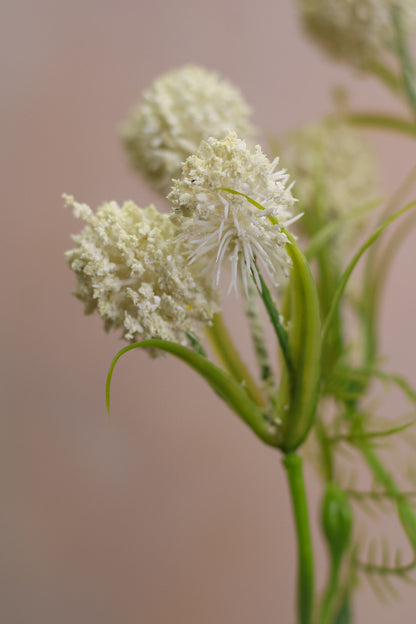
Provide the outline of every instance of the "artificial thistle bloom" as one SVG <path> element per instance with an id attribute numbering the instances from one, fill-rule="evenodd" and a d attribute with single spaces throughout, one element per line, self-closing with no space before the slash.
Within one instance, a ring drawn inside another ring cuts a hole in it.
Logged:
<path id="1" fill-rule="evenodd" d="M 376 161 L 371 146 L 350 125 L 337 121 L 325 121 L 305 126 L 290 136 L 285 153 L 285 160 L 296 181 L 296 193 L 301 205 L 305 210 L 305 216 L 299 223 L 311 234 L 328 220 L 347 216 L 350 211 L 374 199 L 377 177 Z"/>
<path id="2" fill-rule="evenodd" d="M 79 234 L 72 236 L 76 246 L 66 253 L 70 268 L 76 273 L 77 287 L 74 294 L 84 303 L 86 315 L 97 311 L 102 318 L 106 330 L 121 328 L 125 340 L 134 340 L 139 336 L 145 339 L 157 338 L 187 344 L 187 334 L 197 335 L 199 325 L 209 323 L 214 313 L 218 310 L 217 297 L 207 280 L 199 276 L 200 269 L 189 266 L 177 237 L 174 225 L 167 214 L 159 213 L 153 205 L 143 209 L 129 201 L 120 206 L 115 202 L 104 203 L 95 214 L 87 205 L 78 203 L 71 196 L 64 196 L 67 205 L 73 208 L 74 216 L 86 223 L 84 228 Z"/>
<path id="3" fill-rule="evenodd" d="M 170 189 L 172 179 L 179 176 L 182 163 L 188 156 L 196 151 L 201 140 L 210 137 L 222 138 L 230 131 L 235 131 L 244 138 L 249 137 L 253 131 L 249 121 L 250 110 L 239 91 L 225 80 L 220 80 L 216 73 L 209 72 L 199 66 L 187 65 L 179 69 L 165 74 L 158 78 L 148 90 L 144 92 L 142 101 L 132 113 L 122 131 L 122 138 L 132 165 L 146 176 L 159 191 L 166 195 Z"/>
<path id="4" fill-rule="evenodd" d="M 168 197 L 174 208 L 174 221 L 179 224 L 188 247 L 190 263 L 203 259 L 209 269 L 214 271 L 214 283 L 218 285 L 222 266 L 225 258 L 230 257 L 232 274 L 230 288 L 237 290 L 238 274 L 240 274 L 247 292 L 247 276 L 253 274 L 259 287 L 259 278 L 256 266 L 256 258 L 262 265 L 276 286 L 282 272 L 286 272 L 290 262 L 286 249 L 287 237 L 281 227 L 289 224 L 293 219 L 294 198 L 291 193 L 291 185 L 287 186 L 288 176 L 285 170 L 276 170 L 278 159 L 270 162 L 259 146 L 249 151 L 245 141 L 231 133 L 223 139 L 210 138 L 206 141 L 202 141 L 196 153 L 188 157 L 183 166 L 182 177 L 173 182 L 172 190 Z M 263 210 L 249 202 L 247 197 L 262 205 Z M 279 224 L 272 224 L 270 217 L 276 219 Z M 247 196 L 231 193 L 230 190 Z"/>
<path id="5" fill-rule="evenodd" d="M 397 5 L 401 11 L 404 28 L 409 32 L 416 21 L 416 4 L 414 0 L 298 0 L 302 21 L 309 35 L 328 53 L 335 58 L 346 61 L 364 69 L 375 61 L 379 61 L 384 51 L 391 47 L 394 41 L 394 29 L 392 20 L 391 9 L 393 5 Z"/>

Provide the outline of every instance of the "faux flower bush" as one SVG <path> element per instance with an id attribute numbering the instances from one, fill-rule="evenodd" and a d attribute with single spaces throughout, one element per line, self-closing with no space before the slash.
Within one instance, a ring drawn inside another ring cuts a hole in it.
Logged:
<path id="1" fill-rule="evenodd" d="M 77 278 L 76 296 L 83 302 L 86 314 L 98 312 L 106 330 L 118 330 L 128 343 L 113 359 L 107 382 L 108 407 L 112 372 L 119 358 L 132 349 L 145 349 L 152 356 L 166 351 L 195 369 L 260 440 L 281 454 L 291 496 L 298 547 L 298 570 L 294 590 L 298 624 L 349 624 L 352 620 L 354 591 L 364 576 L 377 588 L 392 588 L 395 581 L 410 580 L 416 567 L 416 512 L 412 502 L 414 493 L 392 469 L 393 463 L 380 452 L 380 442 L 391 437 L 391 443 L 414 423 L 411 417 L 382 423 L 368 397 L 377 379 L 395 384 L 414 407 L 416 392 L 407 380 L 381 366 L 377 326 L 380 296 L 389 264 L 410 228 L 411 211 L 416 200 L 404 206 L 396 205 L 402 190 L 412 182 L 412 174 L 390 200 L 380 200 L 375 152 L 359 134 L 359 126 L 367 125 L 416 137 L 416 73 L 408 43 L 416 12 L 415 0 L 344 0 L 298 0 L 300 16 L 310 37 L 335 58 L 376 75 L 397 97 L 404 109 L 402 117 L 354 111 L 343 105 L 327 118 L 289 132 L 279 140 L 280 154 L 268 154 L 267 148 L 254 145 L 248 106 L 236 87 L 200 67 L 187 66 L 163 75 L 149 88 L 123 128 L 123 142 L 131 162 L 161 193 L 160 207 L 170 206 L 170 213 L 128 202 L 121 206 L 109 201 L 95 211 L 65 195 L 65 202 L 84 223 L 84 229 L 73 237 L 74 247 L 66 257 Z M 304 448 L 308 440 L 314 440 L 323 483 L 320 519 L 328 556 L 328 579 L 323 592 L 317 592 L 314 582 L 315 563 L 303 469 Z M 407 554 L 396 550 L 393 543 L 367 551 L 356 528 L 357 505 L 386 503 L 397 517 L 409 546 Z M 222 315 L 219 284 L 228 279 L 228 293 L 239 298 L 250 329 L 258 370 L 250 371 L 233 342 Z M 374 485 L 369 491 L 347 485 L 345 475 L 359 464 L 366 466 Z M 266 341 L 259 306 L 263 305 L 274 332 L 279 356 L 279 371 L 272 367 L 270 353 L 275 347 Z M 380 254 L 379 243 L 390 225 L 399 218 L 403 221 Z M 206 357 L 205 340 L 213 345 L 216 362 Z M 352 335 L 346 318 L 353 316 L 356 335 Z M 361 259 L 364 266 L 358 277 L 353 270 Z M 354 459 L 343 458 L 346 448 Z"/>

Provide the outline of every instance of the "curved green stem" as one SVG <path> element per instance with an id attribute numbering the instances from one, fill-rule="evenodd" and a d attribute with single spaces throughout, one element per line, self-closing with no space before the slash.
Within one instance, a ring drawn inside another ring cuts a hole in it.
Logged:
<path id="1" fill-rule="evenodd" d="M 212 326 L 206 328 L 206 332 L 218 358 L 233 378 L 245 387 L 250 397 L 259 407 L 265 407 L 265 400 L 263 395 L 252 377 L 248 368 L 242 360 L 240 355 L 230 335 L 221 315 L 217 313 L 214 317 Z"/>
<path id="2" fill-rule="evenodd" d="M 314 594 L 314 564 L 312 543 L 306 494 L 304 479 L 302 469 L 302 458 L 294 453 L 290 453 L 285 456 L 283 462 L 288 478 L 296 529 L 298 546 L 297 601 L 299 620 L 299 624 L 311 624 L 312 618 Z"/>
<path id="3" fill-rule="evenodd" d="M 405 134 L 410 137 L 416 138 L 416 125 L 413 121 L 409 121 L 400 117 L 396 117 L 391 115 L 375 113 L 370 111 L 368 112 L 359 112 L 349 113 L 342 115 L 341 119 L 358 126 L 371 127 L 382 130 L 397 132 L 401 134 Z"/>
<path id="4" fill-rule="evenodd" d="M 378 320 L 377 316 L 378 304 L 394 256 L 400 247 L 405 236 L 412 231 L 412 225 L 416 220 L 415 215 L 410 215 L 397 229 L 391 238 L 379 261 L 378 257 L 380 249 L 380 240 L 374 244 L 368 254 L 364 274 L 362 292 L 362 299 L 359 311 L 362 327 L 363 361 L 365 367 L 373 366 L 377 355 L 377 340 Z M 405 177 L 386 205 L 381 215 L 381 221 L 389 216 L 405 198 L 416 182 L 416 165 Z"/>

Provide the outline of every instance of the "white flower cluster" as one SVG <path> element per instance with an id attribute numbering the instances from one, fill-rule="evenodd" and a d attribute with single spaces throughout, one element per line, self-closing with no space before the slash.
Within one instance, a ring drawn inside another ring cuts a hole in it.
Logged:
<path id="1" fill-rule="evenodd" d="M 380 55 L 392 44 L 394 37 L 391 8 L 394 3 L 401 9 L 405 30 L 410 31 L 416 20 L 416 0 L 298 0 L 300 7 L 302 21 L 307 31 L 314 40 L 324 48 L 326 52 L 335 58 L 346 61 L 363 69 L 374 60 L 379 60 Z"/>
<path id="2" fill-rule="evenodd" d="M 133 340 L 139 335 L 144 339 L 157 338 L 187 344 L 187 333 L 197 335 L 198 325 L 209 323 L 218 310 L 217 297 L 206 280 L 199 275 L 200 267 L 189 266 L 177 237 L 174 225 L 168 215 L 159 213 L 153 205 L 143 209 L 128 201 L 120 207 L 116 202 L 105 203 L 94 213 L 87 205 L 77 203 L 71 196 L 64 196 L 67 205 L 71 206 L 75 217 L 79 218 L 86 224 L 81 233 L 73 236 L 75 247 L 66 254 L 70 266 L 77 276 L 77 288 L 74 294 L 84 303 L 87 315 L 96 309 L 104 321 L 105 330 L 122 328 L 124 339 Z"/>
<path id="3" fill-rule="evenodd" d="M 373 199 L 378 178 L 374 153 L 370 146 L 359 133 L 347 124 L 335 121 L 307 125 L 293 134 L 288 145 L 285 161 L 296 181 L 296 193 L 305 212 L 305 217 L 301 224 L 308 223 L 316 214 L 314 206 L 318 200 L 328 217 L 335 218 Z"/>
<path id="4" fill-rule="evenodd" d="M 218 286 L 223 259 L 228 256 L 231 261 L 232 275 L 230 287 L 237 290 L 238 272 L 247 291 L 247 277 L 253 274 L 259 286 L 259 279 L 255 263 L 257 259 L 261 262 L 274 283 L 278 282 L 280 272 L 286 270 L 290 263 L 286 250 L 287 236 L 280 228 L 293 221 L 292 209 L 295 201 L 291 193 L 291 185 L 286 187 L 288 176 L 285 170 L 276 170 L 278 159 L 271 163 L 258 146 L 251 152 L 244 141 L 233 132 L 221 140 L 211 138 L 202 142 L 197 152 L 185 161 L 181 178 L 174 181 L 172 190 L 168 197 L 173 204 L 177 221 L 184 233 L 192 262 L 203 258 L 216 272 L 215 282 Z M 262 210 L 249 202 L 247 198 L 224 189 L 243 194 L 262 205 Z M 273 224 L 269 217 L 276 219 L 278 224 Z"/>
<path id="5" fill-rule="evenodd" d="M 124 125 L 122 138 L 131 162 L 134 167 L 146 175 L 156 188 L 165 195 L 170 191 L 172 178 L 179 177 L 182 163 L 188 156 L 196 151 L 201 140 L 210 137 L 222 138 L 230 131 L 234 131 L 243 138 L 247 138 L 253 133 L 249 120 L 250 110 L 239 91 L 227 82 L 219 79 L 217 75 L 200 67 L 189 65 L 161 76 L 153 84 L 143 95 L 143 101 L 133 112 L 130 118 Z"/>

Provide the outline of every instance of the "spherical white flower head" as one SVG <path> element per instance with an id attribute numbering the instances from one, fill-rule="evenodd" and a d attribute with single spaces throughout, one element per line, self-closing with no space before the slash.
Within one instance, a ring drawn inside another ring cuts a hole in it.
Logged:
<path id="1" fill-rule="evenodd" d="M 414 0 L 299 0 L 302 21 L 307 31 L 315 41 L 323 47 L 327 53 L 336 58 L 346 61 L 364 69 L 369 63 L 380 58 L 380 55 L 394 42 L 394 32 L 391 14 L 391 8 L 393 4 L 398 5 L 402 12 L 404 28 L 409 32 L 416 22 L 416 4 Z"/>
<path id="2" fill-rule="evenodd" d="M 287 184 L 288 176 L 285 170 L 275 171 L 279 159 L 270 162 L 257 145 L 253 152 L 247 149 L 245 141 L 238 138 L 234 132 L 221 140 L 211 138 L 201 143 L 197 152 L 185 161 L 181 179 L 175 180 L 168 198 L 173 204 L 176 216 L 174 220 L 180 224 L 183 238 L 187 240 L 191 261 L 203 258 L 209 267 L 215 268 L 215 282 L 218 286 L 223 261 L 227 257 L 231 259 L 232 275 L 230 287 L 237 289 L 237 278 L 239 270 L 247 290 L 247 276 L 253 274 L 258 283 L 258 278 L 255 262 L 256 258 L 261 262 L 274 283 L 277 284 L 281 270 L 286 271 L 290 263 L 286 250 L 287 236 L 280 228 L 292 220 L 293 197 Z M 263 206 L 263 210 L 250 203 L 247 198 L 221 189 L 229 189 L 245 195 Z M 274 217 L 280 224 L 274 225 L 268 217 Z"/>
<path id="3" fill-rule="evenodd" d="M 319 193 L 319 201 L 323 202 L 328 211 L 335 217 L 345 214 L 352 209 L 369 201 L 374 197 L 377 178 L 377 171 L 374 153 L 367 141 L 349 125 L 339 122 L 322 122 L 314 124 L 310 124 L 292 134 L 287 151 L 287 162 L 296 181 L 296 194 L 307 209 L 308 216 Z"/>
<path id="4" fill-rule="evenodd" d="M 120 206 L 115 202 L 104 203 L 95 213 L 86 205 L 75 202 L 72 197 L 64 196 L 66 203 L 73 208 L 73 215 L 86 223 L 81 233 L 73 236 L 76 247 L 66 253 L 70 267 L 77 275 L 77 288 L 74 294 L 84 303 L 87 315 L 96 309 L 102 318 L 106 330 L 122 328 L 124 339 L 132 340 L 139 336 L 144 339 L 157 338 L 187 344 L 186 333 L 197 335 L 198 324 L 210 322 L 214 313 L 218 311 L 217 298 L 207 281 L 199 276 L 200 268 L 193 272 L 178 242 L 175 228 L 168 215 L 159 213 L 153 205 L 143 210 L 130 201 Z"/>
<path id="5" fill-rule="evenodd" d="M 143 94 L 143 100 L 125 124 L 121 135 L 132 165 L 147 176 L 154 186 L 165 195 L 169 192 L 172 179 L 179 176 L 182 163 L 188 156 L 196 151 L 201 140 L 210 137 L 223 138 L 228 132 L 233 130 L 243 137 L 248 138 L 253 131 L 249 121 L 250 110 L 239 91 L 224 80 L 220 80 L 217 75 L 199 67 L 190 65 L 163 75 Z"/>

